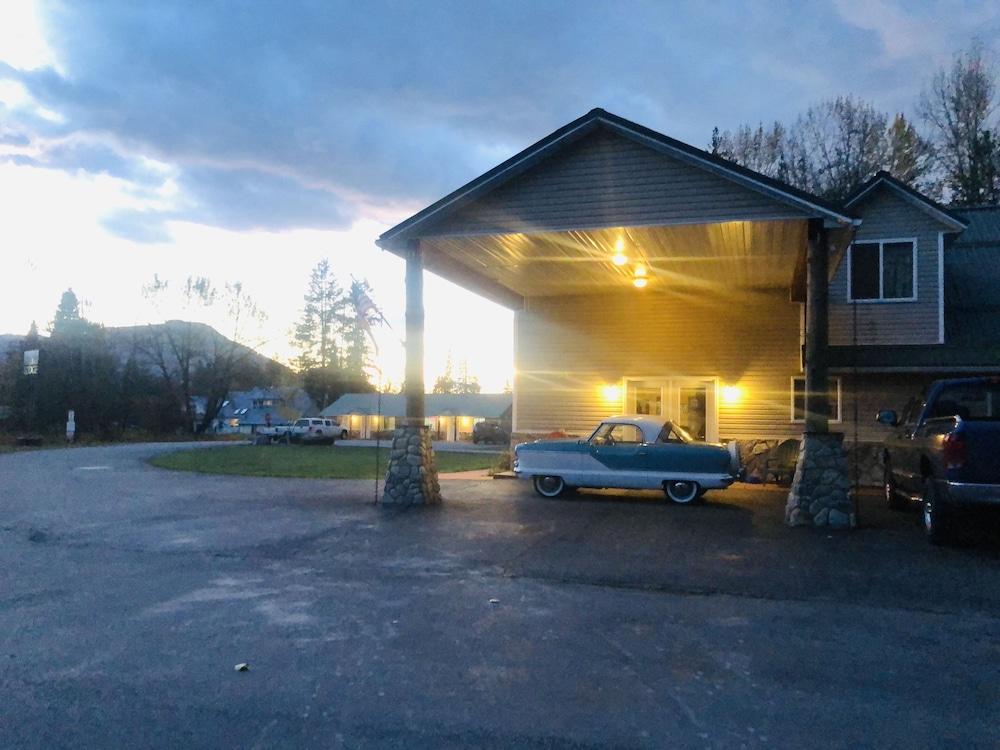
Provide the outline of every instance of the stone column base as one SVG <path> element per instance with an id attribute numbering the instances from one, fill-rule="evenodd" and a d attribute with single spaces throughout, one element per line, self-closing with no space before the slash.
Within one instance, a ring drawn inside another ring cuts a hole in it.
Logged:
<path id="1" fill-rule="evenodd" d="M 786 506 L 785 521 L 790 526 L 809 525 L 834 528 L 853 528 L 857 523 L 850 497 L 850 483 L 847 460 L 843 445 L 843 435 L 838 433 L 805 433 L 802 440 L 798 460 Z"/>
<path id="2" fill-rule="evenodd" d="M 385 487 L 382 499 L 382 504 L 399 506 L 436 504 L 441 502 L 441 496 L 434 453 L 428 428 L 423 423 L 414 425 L 406 424 L 399 426 L 394 430 L 388 470 L 385 479 Z"/>

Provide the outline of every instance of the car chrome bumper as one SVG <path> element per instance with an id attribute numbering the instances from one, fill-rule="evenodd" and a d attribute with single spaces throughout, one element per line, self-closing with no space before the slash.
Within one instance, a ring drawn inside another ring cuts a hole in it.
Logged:
<path id="1" fill-rule="evenodd" d="M 937 487 L 949 504 L 959 506 L 991 506 L 1000 507 L 1000 484 L 979 484 L 948 481 L 940 480 Z"/>

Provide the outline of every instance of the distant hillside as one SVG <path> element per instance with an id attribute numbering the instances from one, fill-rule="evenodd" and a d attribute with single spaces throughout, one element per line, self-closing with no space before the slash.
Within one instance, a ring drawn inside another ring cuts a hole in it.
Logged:
<path id="1" fill-rule="evenodd" d="M 294 376 L 293 371 L 283 364 L 243 345 L 233 342 L 210 326 L 200 323 L 188 323 L 184 321 L 174 320 L 162 324 L 116 327 L 108 327 L 104 329 L 107 342 L 123 365 L 138 350 L 142 349 L 142 343 L 170 329 L 176 334 L 189 325 L 192 334 L 206 344 L 206 348 L 213 348 L 216 343 L 221 347 L 236 343 L 237 350 L 246 354 L 246 361 L 250 364 L 259 367 L 266 376 L 269 383 L 278 384 Z M 14 334 L 0 334 L 0 356 L 5 356 L 11 349 L 19 347 L 25 336 Z"/>

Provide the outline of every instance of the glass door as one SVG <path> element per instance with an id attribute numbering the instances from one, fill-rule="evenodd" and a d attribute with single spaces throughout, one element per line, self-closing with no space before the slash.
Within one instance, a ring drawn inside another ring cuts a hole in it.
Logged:
<path id="1" fill-rule="evenodd" d="M 697 440 L 717 442 L 719 438 L 715 379 L 710 378 L 677 377 L 660 379 L 650 378 L 625 378 L 625 406 L 627 413 L 647 416 L 662 416 L 681 427 Z"/>

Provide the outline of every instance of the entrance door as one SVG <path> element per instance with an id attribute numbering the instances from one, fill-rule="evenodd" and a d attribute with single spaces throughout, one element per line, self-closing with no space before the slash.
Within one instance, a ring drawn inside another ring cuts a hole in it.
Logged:
<path id="1" fill-rule="evenodd" d="M 697 440 L 717 442 L 719 438 L 715 379 L 678 377 L 674 378 L 626 378 L 626 409 L 628 413 L 663 417 L 677 424 Z"/>

